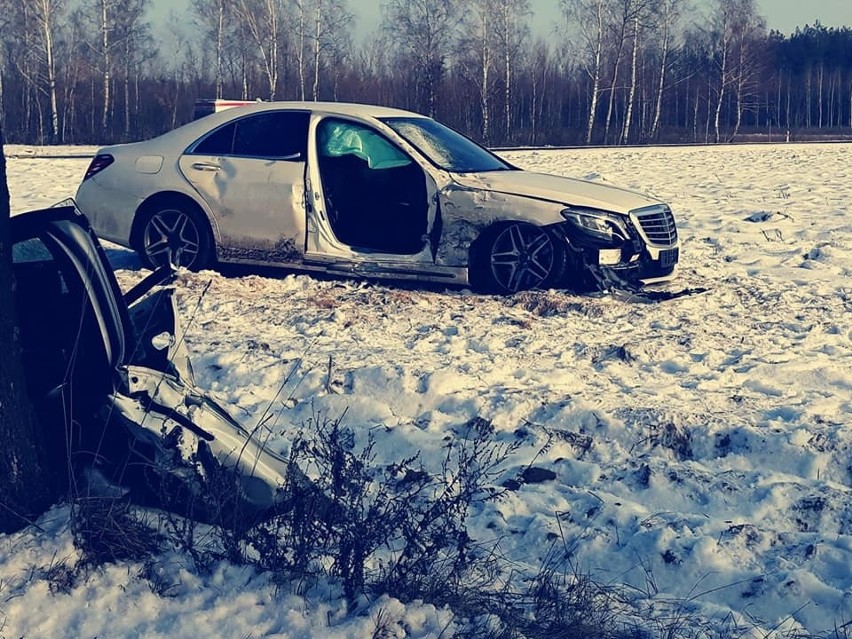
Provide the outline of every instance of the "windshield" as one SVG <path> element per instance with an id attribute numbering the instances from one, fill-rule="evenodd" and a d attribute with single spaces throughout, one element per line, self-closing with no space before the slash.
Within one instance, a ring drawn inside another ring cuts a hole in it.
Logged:
<path id="1" fill-rule="evenodd" d="M 511 170 L 513 167 L 482 147 L 455 131 L 431 119 L 419 117 L 395 117 L 380 119 L 427 157 L 433 164 L 447 171 L 460 173 Z"/>

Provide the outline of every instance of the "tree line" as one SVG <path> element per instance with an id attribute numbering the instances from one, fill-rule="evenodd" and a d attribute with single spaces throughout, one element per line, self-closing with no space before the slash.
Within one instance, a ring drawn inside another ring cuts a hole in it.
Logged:
<path id="1" fill-rule="evenodd" d="M 559 0 L 560 17 L 550 33 L 537 37 L 531 32 L 531 0 L 382 0 L 380 23 L 369 29 L 357 24 L 348 0 L 192 0 L 189 10 L 155 30 L 150 21 L 151 0 L 0 0 L 0 115 L 8 143 L 103 143 L 145 139 L 188 121 L 196 98 L 354 101 L 396 106 L 432 115 L 476 139 L 493 146 L 557 144 L 635 144 L 659 142 L 707 142 L 852 134 L 852 29 L 807 25 L 788 35 L 768 30 L 753 0 Z"/>

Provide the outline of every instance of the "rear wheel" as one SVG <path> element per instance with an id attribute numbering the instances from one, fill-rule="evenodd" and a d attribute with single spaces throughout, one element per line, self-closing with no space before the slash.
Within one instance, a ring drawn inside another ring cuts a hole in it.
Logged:
<path id="1" fill-rule="evenodd" d="M 144 264 L 150 268 L 156 268 L 169 264 L 194 270 L 200 270 L 210 265 L 213 252 L 213 240 L 208 223 L 198 212 L 181 205 L 164 204 L 144 214 L 140 224 L 137 250 Z"/>
<path id="2" fill-rule="evenodd" d="M 528 223 L 517 222 L 501 226 L 489 231 L 478 241 L 479 245 L 473 253 L 471 261 L 471 276 L 474 286 L 487 291 L 508 294 L 524 290 L 554 286 L 561 280 L 566 268 L 566 254 L 564 245 L 547 229 Z"/>

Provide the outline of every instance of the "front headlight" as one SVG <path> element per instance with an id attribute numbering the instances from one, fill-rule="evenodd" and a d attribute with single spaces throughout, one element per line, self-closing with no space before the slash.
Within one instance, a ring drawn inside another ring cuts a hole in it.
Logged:
<path id="1" fill-rule="evenodd" d="M 598 240 L 602 240 L 610 244 L 621 244 L 629 239 L 629 235 L 623 222 L 616 216 L 605 212 L 588 209 L 568 208 L 561 212 L 562 217 L 579 231 Z"/>

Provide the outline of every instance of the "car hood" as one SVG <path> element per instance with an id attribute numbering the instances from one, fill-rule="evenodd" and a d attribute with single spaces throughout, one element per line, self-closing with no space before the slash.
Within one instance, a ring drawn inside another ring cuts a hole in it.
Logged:
<path id="1" fill-rule="evenodd" d="M 587 207 L 624 214 L 634 209 L 660 204 L 659 200 L 631 190 L 572 178 L 520 170 L 508 170 L 454 175 L 454 180 L 462 187 L 547 200 L 568 205 Z"/>

